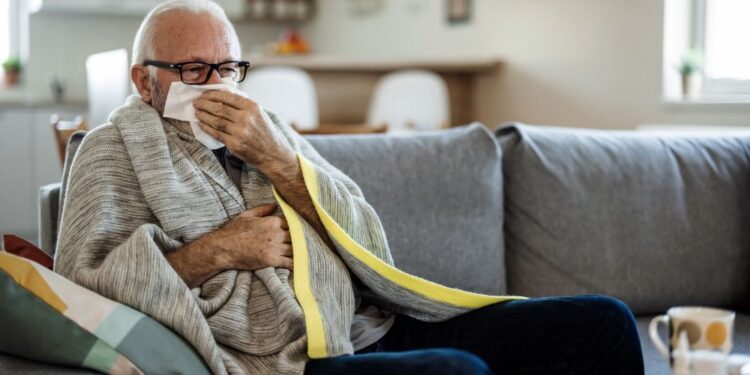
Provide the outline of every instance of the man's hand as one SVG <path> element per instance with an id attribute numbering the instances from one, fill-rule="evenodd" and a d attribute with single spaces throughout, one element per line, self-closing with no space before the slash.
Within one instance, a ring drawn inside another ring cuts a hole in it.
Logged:
<path id="1" fill-rule="evenodd" d="M 193 103 L 196 110 L 196 116 L 202 129 L 225 145 L 230 152 L 246 162 L 252 164 L 267 177 L 282 197 L 310 224 L 329 247 L 333 246 L 311 200 L 304 182 L 302 172 L 295 152 L 275 125 L 264 120 L 260 107 L 253 101 L 236 94 L 223 91 L 206 91 Z"/>
<path id="2" fill-rule="evenodd" d="M 297 162 L 296 155 L 282 135 L 274 125 L 266 122 L 258 104 L 251 100 L 230 92 L 213 90 L 204 92 L 193 104 L 196 110 L 196 116 L 202 129 L 225 145 L 230 152 L 247 163 L 253 164 L 261 171 L 267 174 L 265 170 L 277 168 Z"/>
<path id="3" fill-rule="evenodd" d="M 170 264 L 190 288 L 199 286 L 209 278 L 222 271 L 230 269 L 245 270 L 255 270 L 267 267 L 293 268 L 291 239 L 286 221 L 282 217 L 270 216 L 278 206 L 271 204 L 245 211 L 229 221 L 222 227 L 179 249 L 168 253 L 166 257 Z"/>
<path id="4" fill-rule="evenodd" d="M 291 239 L 285 219 L 277 216 L 270 216 L 275 210 L 277 206 L 273 203 L 242 212 L 219 229 L 207 235 L 204 241 L 204 245 L 214 248 L 217 253 L 223 255 L 225 267 L 229 269 L 252 270 L 268 267 L 293 268 Z"/>

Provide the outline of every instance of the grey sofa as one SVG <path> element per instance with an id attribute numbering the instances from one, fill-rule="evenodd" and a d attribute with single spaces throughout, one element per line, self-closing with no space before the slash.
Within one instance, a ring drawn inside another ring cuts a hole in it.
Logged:
<path id="1" fill-rule="evenodd" d="M 646 330 L 650 317 L 674 305 L 709 305 L 737 309 L 735 350 L 750 353 L 750 316 L 746 315 L 750 289 L 750 138 L 724 137 L 655 137 L 632 132 L 591 131 L 509 124 L 492 133 L 478 125 L 410 137 L 372 136 L 329 136 L 308 138 L 322 155 L 357 181 L 383 221 L 396 264 L 406 270 L 438 282 L 478 292 L 535 296 L 597 293 L 615 296 L 626 302 L 637 316 L 648 374 L 669 374 L 668 368 L 649 340 Z M 64 195 L 56 185 L 44 187 L 40 192 L 41 246 L 47 251 L 54 248 L 59 201 Z M 0 373 L 15 371 L 46 373 L 63 369 L 0 355 Z M 86 373 L 79 370 L 64 370 L 73 373 Z M 81 139 L 75 138 L 71 150 Z"/>

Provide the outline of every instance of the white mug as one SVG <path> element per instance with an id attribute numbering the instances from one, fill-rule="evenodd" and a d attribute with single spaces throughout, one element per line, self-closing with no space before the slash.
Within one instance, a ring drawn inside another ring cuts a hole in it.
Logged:
<path id="1" fill-rule="evenodd" d="M 691 369 L 693 375 L 726 375 L 728 372 L 728 365 L 727 360 L 728 358 L 726 354 L 712 351 L 698 350 L 691 353 Z"/>
<path id="2" fill-rule="evenodd" d="M 667 315 L 660 315 L 653 318 L 649 326 L 649 335 L 657 349 L 661 352 L 665 359 L 670 360 L 670 354 L 677 344 L 680 333 L 685 332 L 688 339 L 689 351 L 702 349 L 719 351 L 727 355 L 731 352 L 732 347 L 735 313 L 731 311 L 707 307 L 673 307 L 667 311 Z M 666 345 L 659 336 L 658 329 L 658 323 L 664 323 L 668 328 L 668 339 Z"/>

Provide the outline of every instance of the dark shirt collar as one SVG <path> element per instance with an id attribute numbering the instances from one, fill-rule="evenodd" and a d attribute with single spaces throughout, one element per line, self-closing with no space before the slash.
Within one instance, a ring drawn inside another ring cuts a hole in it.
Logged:
<path id="1" fill-rule="evenodd" d="M 243 161 L 235 156 L 225 147 L 221 147 L 212 151 L 222 166 L 226 171 L 227 167 L 226 162 L 233 168 L 241 170 L 244 163 Z"/>

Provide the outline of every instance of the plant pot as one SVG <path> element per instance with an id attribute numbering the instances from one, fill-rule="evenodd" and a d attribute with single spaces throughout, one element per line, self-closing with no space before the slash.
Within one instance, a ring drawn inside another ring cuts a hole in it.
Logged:
<path id="1" fill-rule="evenodd" d="M 20 71 L 18 70 L 5 70 L 4 75 L 4 83 L 6 87 L 12 87 L 17 86 L 20 82 Z"/>
<path id="2" fill-rule="evenodd" d="M 702 87 L 702 75 L 698 74 L 682 74 L 682 89 L 683 97 L 693 99 L 698 98 L 700 95 Z"/>

